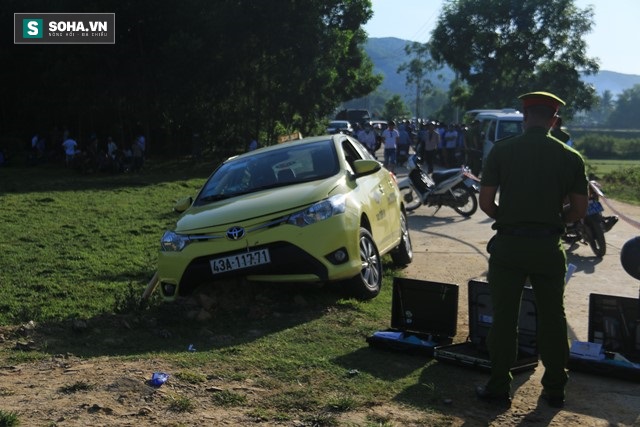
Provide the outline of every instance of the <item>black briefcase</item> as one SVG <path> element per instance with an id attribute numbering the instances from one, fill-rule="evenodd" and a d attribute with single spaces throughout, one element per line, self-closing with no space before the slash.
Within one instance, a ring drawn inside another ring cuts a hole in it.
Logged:
<path id="1" fill-rule="evenodd" d="M 458 285 L 404 278 L 394 277 L 392 299 L 391 328 L 375 332 L 366 339 L 371 347 L 388 350 L 418 353 L 432 357 L 435 346 L 451 343 L 456 333 L 459 290 Z"/>
<path id="2" fill-rule="evenodd" d="M 488 282 L 472 280 L 468 283 L 469 324 L 469 335 L 466 342 L 435 347 L 434 356 L 437 360 L 448 363 L 490 371 L 491 363 L 486 341 L 492 321 L 492 304 Z M 538 354 L 536 337 L 537 329 L 537 309 L 533 290 L 529 287 L 524 287 L 522 296 L 519 323 L 518 342 L 519 350 L 517 359 L 510 371 L 514 373 L 534 369 L 538 363 Z"/>
<path id="3" fill-rule="evenodd" d="M 635 298 L 598 294 L 589 294 L 588 342 L 576 342 L 572 344 L 568 366 L 570 370 L 590 373 L 633 381 L 640 381 L 640 300 Z"/>

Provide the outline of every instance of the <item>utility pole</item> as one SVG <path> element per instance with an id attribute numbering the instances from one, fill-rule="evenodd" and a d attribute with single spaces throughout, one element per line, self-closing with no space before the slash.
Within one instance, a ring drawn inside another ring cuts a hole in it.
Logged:
<path id="1" fill-rule="evenodd" d="M 416 99 L 415 114 L 416 120 L 420 118 L 420 94 L 421 92 L 420 79 L 418 79 L 416 85 Z"/>

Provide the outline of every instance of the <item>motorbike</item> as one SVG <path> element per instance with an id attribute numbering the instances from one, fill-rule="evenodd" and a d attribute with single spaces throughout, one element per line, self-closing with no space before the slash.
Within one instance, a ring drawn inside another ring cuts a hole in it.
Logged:
<path id="1" fill-rule="evenodd" d="M 436 212 L 443 206 L 450 207 L 459 214 L 465 217 L 469 217 L 477 211 L 478 201 L 476 194 L 479 190 L 480 179 L 471 173 L 467 166 L 435 172 L 430 176 L 421 168 L 421 158 L 416 154 L 412 154 L 407 161 L 408 175 L 399 181 L 398 185 L 403 196 L 406 210 L 412 211 L 423 205 L 437 207 Z"/>
<path id="2" fill-rule="evenodd" d="M 563 241 L 572 245 L 579 243 L 589 245 L 595 256 L 601 258 L 606 254 L 606 242 L 604 234 L 610 230 L 618 221 L 618 217 L 614 215 L 608 216 L 603 215 L 604 209 L 600 201 L 604 194 L 599 183 L 594 180 L 590 180 L 588 188 L 588 201 L 587 214 L 584 218 L 569 226 L 565 230 L 562 236 Z"/>

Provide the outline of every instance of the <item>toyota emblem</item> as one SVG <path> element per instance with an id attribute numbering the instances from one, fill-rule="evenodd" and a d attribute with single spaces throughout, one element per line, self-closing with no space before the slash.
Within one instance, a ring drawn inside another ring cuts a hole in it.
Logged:
<path id="1" fill-rule="evenodd" d="M 238 226 L 234 226 L 230 228 L 229 228 L 226 233 L 227 238 L 231 240 L 238 240 L 244 237 L 245 233 L 245 232 L 244 228 Z"/>

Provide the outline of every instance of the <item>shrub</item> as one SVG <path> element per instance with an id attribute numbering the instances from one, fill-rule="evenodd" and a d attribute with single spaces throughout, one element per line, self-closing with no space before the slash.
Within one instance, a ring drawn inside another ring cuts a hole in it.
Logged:
<path id="1" fill-rule="evenodd" d="M 628 159 L 626 160 L 640 159 L 640 138 L 629 139 L 606 135 L 594 134 L 588 134 L 575 141 L 575 147 L 588 158 L 607 159 Z"/>

